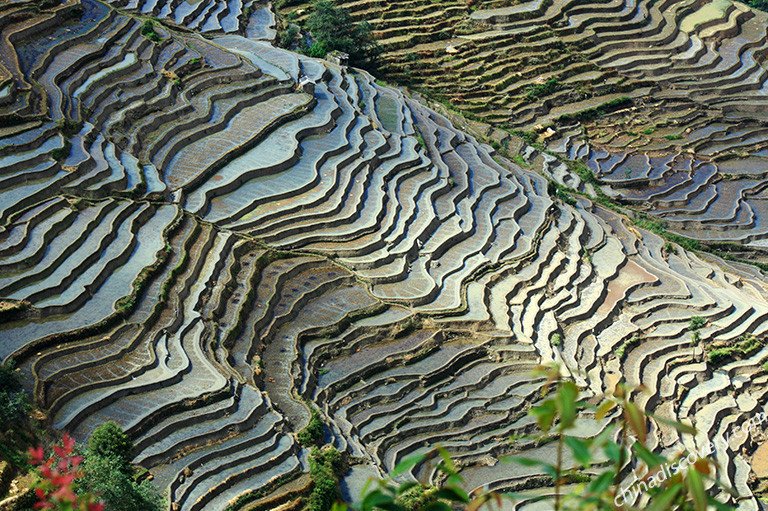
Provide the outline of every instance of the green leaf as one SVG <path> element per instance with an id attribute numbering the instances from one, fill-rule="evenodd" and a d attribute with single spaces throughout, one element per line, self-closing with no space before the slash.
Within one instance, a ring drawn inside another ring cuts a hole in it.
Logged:
<path id="1" fill-rule="evenodd" d="M 636 435 L 640 442 L 645 443 L 647 436 L 647 427 L 644 414 L 634 403 L 627 401 L 625 403 L 625 420 L 631 429 Z"/>
<path id="2" fill-rule="evenodd" d="M 548 475 L 554 479 L 557 477 L 557 471 L 554 465 L 538 460 L 531 458 L 522 457 L 518 456 L 510 456 L 508 459 L 513 462 L 524 466 L 531 467 L 541 467 L 544 473 Z"/>
<path id="3" fill-rule="evenodd" d="M 586 468 L 590 466 L 592 462 L 592 457 L 590 449 L 590 442 L 574 437 L 565 437 L 564 442 L 570 449 L 576 461 Z"/>
<path id="4" fill-rule="evenodd" d="M 438 467 L 439 470 L 447 475 L 457 475 L 457 469 L 454 462 L 446 449 L 442 447 L 438 447 L 438 453 L 442 459 L 442 463 Z"/>
<path id="5" fill-rule="evenodd" d="M 588 487 L 588 491 L 591 493 L 598 494 L 602 493 L 608 489 L 613 483 L 615 475 L 612 471 L 606 471 L 596 478 L 591 481 Z"/>
<path id="6" fill-rule="evenodd" d="M 734 511 L 736 510 L 732 507 L 727 505 L 720 502 L 714 498 L 710 496 L 709 495 L 708 500 L 709 505 L 713 506 L 717 511 Z"/>
<path id="7" fill-rule="evenodd" d="M 639 442 L 635 442 L 632 447 L 633 452 L 650 468 L 656 467 L 667 461 L 665 457 L 656 454 L 647 449 L 644 445 Z"/>
<path id="8" fill-rule="evenodd" d="M 690 495 L 693 501 L 695 511 L 706 511 L 707 507 L 708 497 L 705 490 L 703 480 L 701 474 L 695 470 L 689 470 L 686 474 L 686 483 Z"/>
<path id="9" fill-rule="evenodd" d="M 607 400 L 599 405 L 595 413 L 595 417 L 598 421 L 604 419 L 611 410 L 616 407 L 616 403 L 612 401 Z"/>
<path id="10" fill-rule="evenodd" d="M 609 459 L 614 462 L 617 463 L 621 461 L 622 452 L 624 447 L 613 441 L 609 441 L 604 445 L 603 450 Z"/>
<path id="11" fill-rule="evenodd" d="M 385 511 L 404 511 L 402 507 L 395 503 L 394 498 L 381 492 L 380 490 L 375 490 L 366 495 L 361 504 L 361 511 L 373 511 L 377 509 Z"/>
<path id="12" fill-rule="evenodd" d="M 542 431 L 547 432 L 549 431 L 554 421 L 557 409 L 555 402 L 551 399 L 547 399 L 537 406 L 531 408 L 531 412 L 535 418 L 538 426 Z"/>
<path id="13" fill-rule="evenodd" d="M 679 495 L 683 489 L 682 484 L 678 483 L 665 489 L 659 493 L 653 496 L 646 511 L 667 511 L 673 508 L 671 505 Z"/>
<path id="14" fill-rule="evenodd" d="M 410 472 L 413 468 L 427 459 L 427 454 L 416 454 L 404 458 L 395 466 L 390 475 L 394 478 L 405 473 Z"/>
<path id="15" fill-rule="evenodd" d="M 560 430 L 562 431 L 571 428 L 575 422 L 577 409 L 577 402 L 579 391 L 575 383 L 571 381 L 562 382 L 558 390 L 557 401 L 557 406 L 560 416 Z"/>
<path id="16" fill-rule="evenodd" d="M 436 494 L 437 498 L 447 500 L 452 502 L 456 502 L 467 503 L 470 501 L 469 495 L 462 489 L 458 487 L 454 486 L 446 486 L 438 490 Z"/>
<path id="17" fill-rule="evenodd" d="M 683 434 L 696 435 L 696 429 L 692 426 L 681 422 L 668 419 L 658 416 L 654 414 L 649 414 L 653 419 L 660 423 L 671 427 Z"/>

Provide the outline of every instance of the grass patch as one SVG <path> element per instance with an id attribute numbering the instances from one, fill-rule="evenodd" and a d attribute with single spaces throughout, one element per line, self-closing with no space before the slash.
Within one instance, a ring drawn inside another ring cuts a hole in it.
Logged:
<path id="1" fill-rule="evenodd" d="M 618 359 L 622 362 L 624 362 L 629 352 L 630 351 L 641 343 L 641 337 L 637 335 L 633 335 L 631 338 L 625 341 L 616 349 L 615 354 Z"/>
<path id="2" fill-rule="evenodd" d="M 309 422 L 303 429 L 298 432 L 297 437 L 300 444 L 305 447 L 316 446 L 321 445 L 324 438 L 325 426 L 319 412 L 316 408 L 311 407 L 311 416 Z"/>
<path id="3" fill-rule="evenodd" d="M 517 154 L 513 156 L 512 157 L 512 161 L 518 165 L 518 166 L 526 168 L 530 167 L 530 165 L 529 164 L 521 154 Z"/>
<path id="4" fill-rule="evenodd" d="M 686 250 L 691 251 L 696 251 L 701 250 L 701 243 L 697 240 L 685 237 L 668 231 L 666 227 L 666 223 L 657 219 L 653 219 L 642 213 L 638 213 L 633 219 L 635 225 L 640 228 L 654 233 L 674 243 L 676 243 Z"/>
<path id="5" fill-rule="evenodd" d="M 765 346 L 765 340 L 757 337 L 751 334 L 745 334 L 740 337 L 738 341 L 734 344 L 729 345 L 724 343 L 719 343 L 715 344 L 708 354 L 708 359 L 713 365 L 720 366 L 729 361 L 747 358 L 754 354 Z"/>
<path id="6" fill-rule="evenodd" d="M 592 120 L 599 118 L 610 112 L 633 105 L 630 97 L 620 97 L 602 104 L 595 107 L 568 114 L 564 114 L 556 118 L 557 122 L 580 122 Z"/>

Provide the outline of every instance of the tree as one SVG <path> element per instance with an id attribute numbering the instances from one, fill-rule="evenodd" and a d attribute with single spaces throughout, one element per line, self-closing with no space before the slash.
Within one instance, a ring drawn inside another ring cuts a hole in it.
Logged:
<path id="1" fill-rule="evenodd" d="M 335 50 L 349 54 L 350 64 L 360 67 L 370 68 L 375 66 L 376 59 L 381 51 L 379 46 L 373 37 L 371 26 L 367 22 L 355 23 L 347 10 L 336 6 L 331 0 L 318 0 L 314 5 L 312 14 L 308 18 L 306 27 L 310 32 L 314 41 L 307 51 L 309 55 L 317 57 L 324 57 L 327 53 Z"/>
<path id="2" fill-rule="evenodd" d="M 130 474 L 124 471 L 124 461 L 114 456 L 100 456 L 88 454 L 83 465 L 84 476 L 81 481 L 78 490 L 85 493 L 99 495 L 109 511 L 163 511 L 167 508 L 164 499 L 158 490 L 147 480 L 137 483 Z"/>
<path id="3" fill-rule="evenodd" d="M 107 421 L 95 429 L 89 439 L 88 444 L 88 452 L 89 456 L 112 457 L 122 461 L 125 467 L 129 467 L 133 448 L 133 444 L 121 427 L 115 421 Z"/>

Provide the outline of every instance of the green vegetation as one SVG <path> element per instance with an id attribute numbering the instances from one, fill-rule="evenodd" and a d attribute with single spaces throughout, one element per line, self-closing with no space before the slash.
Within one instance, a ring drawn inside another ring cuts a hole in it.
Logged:
<path id="1" fill-rule="evenodd" d="M 701 245 L 699 241 L 670 232 L 666 228 L 666 223 L 660 220 L 650 218 L 645 213 L 637 213 L 633 220 L 636 226 L 654 233 L 670 241 L 679 245 L 686 250 L 691 251 L 701 250 Z"/>
<path id="2" fill-rule="evenodd" d="M 82 129 L 85 124 L 81 121 L 77 121 L 70 119 L 62 118 L 57 121 L 57 127 L 60 133 L 66 138 L 70 138 L 78 134 Z"/>
<path id="3" fill-rule="evenodd" d="M 599 181 L 587 164 L 580 160 L 566 160 L 565 162 L 571 172 L 577 175 L 584 183 L 596 186 L 600 184 Z"/>
<path id="4" fill-rule="evenodd" d="M 155 22 L 149 19 L 144 21 L 141 27 L 140 32 L 142 36 L 151 41 L 157 43 L 162 41 L 161 36 L 156 32 L 155 27 Z"/>
<path id="5" fill-rule="evenodd" d="M 517 154 L 512 157 L 512 161 L 516 164 L 521 167 L 527 168 L 530 167 L 530 166 L 523 156 L 521 154 Z"/>
<path id="6" fill-rule="evenodd" d="M 148 480 L 138 481 L 134 475 L 134 468 L 130 463 L 133 444 L 123 430 L 117 423 L 109 421 L 96 428 L 89 439 L 83 465 L 83 476 L 77 485 L 77 491 L 97 495 L 102 499 L 108 511 L 164 511 L 167 506 L 160 492 Z"/>
<path id="7" fill-rule="evenodd" d="M 280 31 L 278 35 L 277 44 L 281 47 L 287 49 L 291 49 L 297 41 L 299 37 L 300 31 L 298 25 L 291 24 L 285 29 Z"/>
<path id="8" fill-rule="evenodd" d="M 57 161 L 61 162 L 65 160 L 69 155 L 71 151 L 72 146 L 71 142 L 66 138 L 62 147 L 53 149 L 50 153 L 51 158 Z"/>
<path id="9" fill-rule="evenodd" d="M 311 407 L 311 416 L 308 423 L 302 430 L 298 432 L 297 437 L 301 445 L 306 447 L 313 446 L 320 446 L 324 438 L 324 434 L 325 427 L 320 414 L 316 408 Z"/>
<path id="10" fill-rule="evenodd" d="M 572 195 L 576 191 L 572 189 L 559 184 L 560 183 L 555 183 L 555 197 L 560 200 L 566 204 L 573 206 L 577 205 L 577 201 Z"/>
<path id="11" fill-rule="evenodd" d="M 681 140 L 683 138 L 682 135 L 678 134 L 672 134 L 668 135 L 665 135 L 664 138 L 669 141 Z"/>
<path id="12" fill-rule="evenodd" d="M 13 361 L 11 360 L 0 365 L 0 439 L 2 446 L 0 453 L 3 457 L 12 457 L 13 446 L 16 434 L 20 432 L 27 421 L 27 416 L 31 409 L 31 405 L 28 394 L 24 391 Z"/>
<path id="13" fill-rule="evenodd" d="M 345 468 L 341 453 L 334 447 L 329 444 L 321 448 L 313 447 L 309 456 L 310 474 L 313 483 L 313 487 L 308 500 L 307 511 L 330 511 L 334 505 L 340 498 L 339 485 L 340 478 Z"/>
<path id="14" fill-rule="evenodd" d="M 690 319 L 689 324 L 689 331 L 695 331 L 699 330 L 705 326 L 708 320 L 700 316 L 695 316 Z"/>
<path id="15" fill-rule="evenodd" d="M 598 106 L 569 114 L 564 114 L 557 118 L 557 121 L 562 123 L 578 121 L 580 122 L 592 120 L 599 118 L 610 112 L 633 105 L 630 97 L 621 97 L 609 101 Z"/>
<path id="16" fill-rule="evenodd" d="M 534 100 L 544 96 L 550 95 L 560 89 L 561 85 L 559 81 L 555 76 L 542 83 L 529 86 L 525 89 L 525 95 L 528 100 Z"/>
<path id="17" fill-rule="evenodd" d="M 307 54 L 314 57 L 325 57 L 330 51 L 338 51 L 348 54 L 350 64 L 358 67 L 369 68 L 375 67 L 376 60 L 381 51 L 380 47 L 373 37 L 371 26 L 366 22 L 354 23 L 350 14 L 347 10 L 336 6 L 331 0 L 318 0 L 313 7 L 313 11 L 306 23 L 306 29 L 310 32 L 314 42 L 306 50 Z"/>
<path id="18" fill-rule="evenodd" d="M 100 496 L 109 511 L 164 511 L 166 507 L 164 499 L 158 490 L 148 481 L 137 482 L 133 479 L 132 475 L 124 470 L 124 461 L 114 457 L 104 457 L 87 454 L 83 466 L 84 476 L 78 488 L 78 492 L 86 492 Z"/>
<path id="19" fill-rule="evenodd" d="M 630 351 L 641 343 L 642 339 L 639 335 L 633 335 L 632 337 L 626 340 L 616 349 L 615 354 L 618 359 L 623 362 Z"/>
<path id="20" fill-rule="evenodd" d="M 765 346 L 765 339 L 761 339 L 751 334 L 743 334 L 735 344 L 729 345 L 721 343 L 715 343 L 714 347 L 708 352 L 708 358 L 711 363 L 718 366 L 723 364 L 732 360 L 737 360 L 746 358 L 754 354 Z"/>
<path id="21" fill-rule="evenodd" d="M 762 10 L 767 11 L 768 11 L 768 0 L 747 0 L 747 4 L 751 7 Z"/>
<path id="22" fill-rule="evenodd" d="M 551 338 L 551 342 L 552 346 L 558 347 L 558 348 L 562 346 L 563 338 L 562 340 L 562 335 L 559 333 L 554 333 Z"/>
<path id="23" fill-rule="evenodd" d="M 433 486 L 429 486 L 418 484 L 403 491 L 397 496 L 396 503 L 402 507 L 405 511 L 420 511 L 434 505 L 438 502 L 438 497 L 439 489 Z"/>
<path id="24" fill-rule="evenodd" d="M 88 452 L 92 455 L 102 457 L 110 457 L 130 462 L 133 445 L 129 438 L 119 425 L 113 421 L 108 421 L 96 428 L 90 437 L 88 443 Z"/>

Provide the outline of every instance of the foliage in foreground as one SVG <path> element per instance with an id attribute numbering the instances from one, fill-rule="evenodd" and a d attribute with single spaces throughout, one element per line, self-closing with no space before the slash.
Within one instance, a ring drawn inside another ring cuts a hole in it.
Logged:
<path id="1" fill-rule="evenodd" d="M 53 447 L 54 453 L 46 458 L 43 447 L 38 447 L 29 451 L 31 461 L 39 474 L 40 478 L 35 487 L 36 502 L 34 508 L 55 511 L 104 511 L 105 507 L 103 502 L 98 501 L 94 495 L 84 492 L 76 493 L 75 488 L 77 481 L 83 477 L 82 463 L 83 457 L 74 454 L 75 442 L 69 435 L 65 434 L 60 444 Z"/>
<path id="2" fill-rule="evenodd" d="M 133 446 L 124 431 L 114 422 L 107 422 L 96 429 L 89 440 L 84 456 L 75 455 L 75 441 L 66 433 L 60 444 L 53 446 L 53 453 L 46 458 L 42 445 L 29 451 L 31 461 L 39 477 L 35 487 L 36 509 L 48 509 L 52 511 L 149 511 L 164 511 L 167 507 L 161 493 L 147 480 L 137 481 L 129 457 Z"/>
<path id="3" fill-rule="evenodd" d="M 500 509 L 504 501 L 548 502 L 553 510 L 605 511 L 610 510 L 635 510 L 638 503 L 642 503 L 642 508 L 654 511 L 705 511 L 709 509 L 724 511 L 733 509 L 714 498 L 707 486 L 735 496 L 733 491 L 719 481 L 715 461 L 683 449 L 669 458 L 653 452 L 647 447 L 648 425 L 651 420 L 675 429 L 682 437 L 696 434 L 695 430 L 688 425 L 647 414 L 630 399 L 630 392 L 620 385 L 612 396 L 596 406 L 582 399 L 576 383 L 561 378 L 559 366 L 546 366 L 538 369 L 538 375 L 545 378 L 543 392 L 545 399 L 530 411 L 540 431 L 532 440 L 555 440 L 557 457 L 553 462 L 516 456 L 503 460 L 537 469 L 549 478 L 549 485 L 555 487 L 550 494 L 522 494 L 485 491 L 465 492 L 458 468 L 445 450 L 441 448 L 404 458 L 386 479 L 373 482 L 356 505 L 336 503 L 332 511 L 449 511 L 456 508 L 471 511 Z M 575 435 L 578 419 L 581 414 L 591 414 L 599 422 L 614 414 L 618 420 L 594 438 L 586 439 Z M 442 482 L 434 486 L 413 481 L 397 482 L 403 475 L 437 461 L 436 468 Z M 576 465 L 565 466 L 566 452 Z M 635 467 L 635 471 L 627 473 L 628 467 Z"/>

